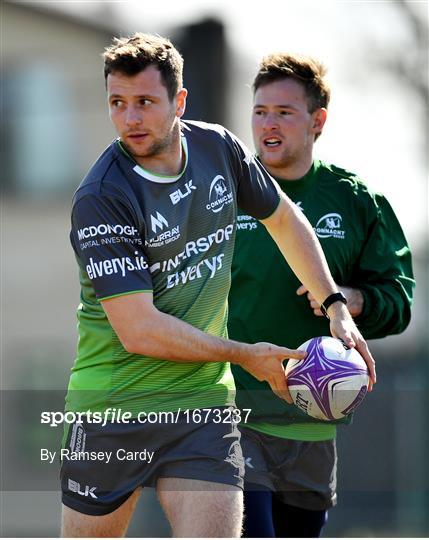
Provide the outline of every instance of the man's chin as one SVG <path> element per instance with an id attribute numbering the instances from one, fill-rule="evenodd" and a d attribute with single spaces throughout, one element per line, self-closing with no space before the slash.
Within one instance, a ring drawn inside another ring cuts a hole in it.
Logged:
<path id="1" fill-rule="evenodd" d="M 130 145 L 128 142 L 128 147 L 133 154 L 137 156 L 144 155 L 148 152 L 148 148 L 147 145 L 141 144 L 131 143 Z"/>
<path id="2" fill-rule="evenodd" d="M 261 160 L 265 166 L 277 168 L 283 166 L 284 158 L 280 153 L 267 152 L 263 152 L 259 154 Z"/>
<path id="3" fill-rule="evenodd" d="M 121 138 L 121 141 L 123 145 L 131 155 L 136 156 L 140 155 L 140 154 L 144 153 L 144 150 L 141 145 L 136 144 L 126 138 Z"/>
<path id="4" fill-rule="evenodd" d="M 135 160 L 145 160 L 154 158 L 158 158 L 165 154 L 165 149 L 161 147 L 153 146 L 145 149 L 139 148 L 131 149 L 131 153 Z"/>
<path id="5" fill-rule="evenodd" d="M 128 149 L 131 155 L 135 158 L 142 159 L 152 157 L 155 153 L 151 147 L 143 147 L 143 145 L 127 145 Z"/>

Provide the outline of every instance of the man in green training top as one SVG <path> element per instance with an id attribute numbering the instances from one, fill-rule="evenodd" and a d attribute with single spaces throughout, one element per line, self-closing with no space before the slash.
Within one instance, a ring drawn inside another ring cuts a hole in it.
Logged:
<path id="1" fill-rule="evenodd" d="M 409 323 L 414 284 L 409 247 L 393 210 L 381 194 L 372 192 L 355 174 L 313 158 L 313 144 L 323 131 L 331 91 L 324 80 L 325 68 L 314 59 L 286 54 L 273 54 L 263 59 L 253 85 L 254 101 L 252 120 L 253 137 L 259 159 L 308 219 L 316 232 L 339 290 L 347 297 L 348 309 L 366 338 L 378 338 L 402 332 Z M 242 446 L 246 463 L 245 490 L 245 537 L 317 537 L 326 521 L 327 509 L 336 503 L 336 427 L 334 422 L 319 422 L 307 416 L 296 407 L 278 399 L 264 382 L 260 382 L 238 366 L 232 366 L 237 388 L 237 405 L 253 409 L 250 420 L 242 430 Z M 250 343 L 264 341 L 296 347 L 312 337 L 329 334 L 328 321 L 322 315 L 319 304 L 296 277 L 263 227 L 252 217 L 241 211 L 238 216 L 236 245 L 232 269 L 232 285 L 229 297 L 229 335 L 233 339 Z"/>

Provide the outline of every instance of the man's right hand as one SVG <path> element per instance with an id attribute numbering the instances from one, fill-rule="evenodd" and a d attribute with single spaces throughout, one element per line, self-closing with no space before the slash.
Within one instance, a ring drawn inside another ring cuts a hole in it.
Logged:
<path id="1" fill-rule="evenodd" d="M 286 359 L 292 358 L 297 359 L 304 359 L 307 354 L 305 351 L 294 350 L 278 346 L 268 343 L 261 342 L 248 346 L 246 357 L 240 364 L 243 368 L 253 375 L 257 380 L 268 382 L 273 392 L 280 398 L 285 400 L 291 405 L 293 401 L 287 386 L 284 367 L 282 362 Z"/>
<path id="2" fill-rule="evenodd" d="M 230 362 L 240 365 L 260 381 L 267 381 L 276 395 L 292 404 L 292 399 L 287 387 L 282 361 L 289 358 L 304 359 L 307 353 L 267 343 L 245 344 L 208 334 L 171 315 L 161 312 L 154 306 L 152 292 L 131 294 L 103 300 L 102 304 L 112 326 L 126 351 L 130 353 L 179 362 Z"/>

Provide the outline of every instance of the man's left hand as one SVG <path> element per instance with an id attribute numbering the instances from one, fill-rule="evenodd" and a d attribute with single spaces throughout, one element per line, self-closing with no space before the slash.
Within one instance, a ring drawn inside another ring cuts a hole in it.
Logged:
<path id="1" fill-rule="evenodd" d="M 337 287 L 346 297 L 348 301 L 347 307 L 340 302 L 336 302 L 328 308 L 328 314 L 330 318 L 330 329 L 332 336 L 342 340 L 346 347 L 352 348 L 355 347 L 362 357 L 367 365 L 370 379 L 369 384 L 368 391 L 371 391 L 373 386 L 376 382 L 376 378 L 375 361 L 370 352 L 366 342 L 356 326 L 351 316 L 356 316 L 361 313 L 363 306 L 363 297 L 361 292 L 357 289 L 353 289 L 346 287 Z M 307 297 L 316 316 L 324 316 L 320 310 L 320 306 L 308 290 L 302 285 L 297 291 L 298 296 L 307 293 Z M 360 295 L 362 299 L 360 309 L 353 309 L 354 305 L 354 298 Z M 352 308 L 351 310 L 348 302 L 351 297 Z"/>
<path id="2" fill-rule="evenodd" d="M 339 291 L 343 293 L 347 300 L 347 307 L 352 317 L 358 317 L 362 312 L 364 304 L 364 300 L 362 292 L 356 288 L 340 286 L 337 286 Z M 307 289 L 304 285 L 301 285 L 296 292 L 299 296 L 306 294 L 311 307 L 313 311 L 316 316 L 323 316 L 323 315 L 320 309 L 320 305 L 315 299 L 311 293 Z"/>

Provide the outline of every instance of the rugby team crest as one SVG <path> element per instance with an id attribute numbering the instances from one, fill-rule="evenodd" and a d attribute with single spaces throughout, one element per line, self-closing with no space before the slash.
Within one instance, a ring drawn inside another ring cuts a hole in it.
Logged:
<path id="1" fill-rule="evenodd" d="M 209 201 L 206 207 L 207 210 L 211 210 L 215 213 L 219 212 L 227 205 L 231 204 L 233 200 L 233 196 L 231 188 L 229 182 L 221 175 L 215 176 L 210 185 L 209 194 Z"/>
<path id="2" fill-rule="evenodd" d="M 321 217 L 318 221 L 314 229 L 315 229 L 316 235 L 320 238 L 327 238 L 331 237 L 335 238 L 344 239 L 345 237 L 345 232 L 342 228 L 342 216 L 337 213 L 328 213 Z"/>

